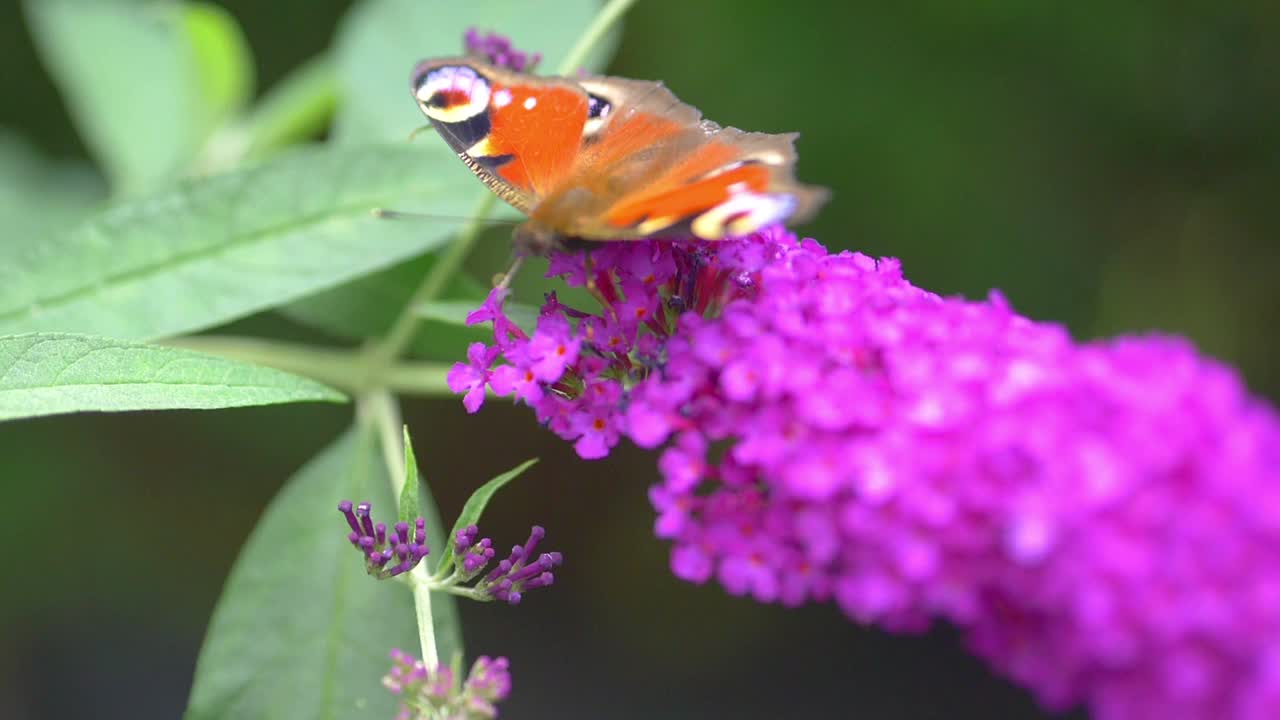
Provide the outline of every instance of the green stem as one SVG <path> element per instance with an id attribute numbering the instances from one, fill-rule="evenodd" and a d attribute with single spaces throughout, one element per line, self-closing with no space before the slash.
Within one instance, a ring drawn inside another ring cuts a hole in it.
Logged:
<path id="1" fill-rule="evenodd" d="M 328 56 L 322 55 L 310 60 L 284 77 L 257 105 L 243 121 L 242 126 L 247 138 L 246 158 L 255 159 L 279 148 L 317 135 L 327 127 L 332 119 L 339 101 L 339 86 L 336 72 Z"/>
<path id="2" fill-rule="evenodd" d="M 362 355 L 359 351 L 324 348 L 309 345 L 233 336 L 192 336 L 167 340 L 165 344 L 255 364 L 271 367 L 305 376 L 352 394 L 368 391 L 368 376 L 359 369 Z M 430 397 L 450 397 L 455 394 L 447 387 L 446 378 L 451 365 L 423 362 L 400 362 L 389 365 L 380 381 L 389 390 L 403 394 Z"/>
<path id="3" fill-rule="evenodd" d="M 210 174 L 237 166 L 247 160 L 259 159 L 284 146 L 318 135 L 330 122 L 337 107 L 339 90 L 335 72 L 327 56 L 321 55 L 307 62 L 281 80 L 246 114 L 217 131 L 206 143 L 200 157 L 193 166 L 196 175 Z"/>
<path id="4" fill-rule="evenodd" d="M 581 36 L 557 69 L 559 75 L 570 75 L 578 71 L 584 64 L 588 56 L 604 36 L 637 0 L 611 0 L 595 17 L 591 24 Z"/>
<path id="5" fill-rule="evenodd" d="M 432 363 L 402 363 L 391 364 L 384 379 L 387 388 L 398 393 L 429 397 L 457 397 L 455 393 L 448 387 L 446 379 L 451 366 Z"/>
<path id="6" fill-rule="evenodd" d="M 371 418 L 376 425 L 380 439 L 384 461 L 389 472 L 393 496 L 398 504 L 406 480 L 404 460 L 403 423 L 398 402 L 390 393 L 379 389 L 361 396 L 358 402 L 361 412 Z M 414 601 L 423 662 L 426 667 L 433 670 L 438 666 L 439 660 L 431 602 L 431 585 L 425 563 L 420 563 L 409 573 Z"/>
<path id="7" fill-rule="evenodd" d="M 486 192 L 460 236 L 437 260 L 426 277 L 397 316 L 387 334 L 366 349 L 363 363 L 357 364 L 362 387 L 375 387 L 359 396 L 358 407 L 361 413 L 370 415 L 377 424 L 382 443 L 384 459 L 390 473 L 394 496 L 398 499 L 405 484 L 403 428 L 398 402 L 388 391 L 389 381 L 394 379 L 422 386 L 439 381 L 439 374 L 397 371 L 396 361 L 413 337 L 420 319 L 418 308 L 438 298 L 448 282 L 461 268 L 479 236 L 483 220 L 496 203 L 496 195 Z M 431 605 L 431 591 L 434 584 L 422 562 L 410 572 L 424 664 L 433 670 L 439 663 Z M 561 65 L 562 75 L 577 69 L 598 43 L 636 0 L 611 0 L 596 17 Z M 463 596 L 479 597 L 468 589 L 442 586 L 439 590 Z"/>

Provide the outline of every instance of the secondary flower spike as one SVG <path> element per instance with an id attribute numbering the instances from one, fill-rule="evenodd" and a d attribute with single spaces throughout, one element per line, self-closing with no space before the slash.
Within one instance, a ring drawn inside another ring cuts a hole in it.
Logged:
<path id="1" fill-rule="evenodd" d="M 528 591 L 553 584 L 554 576 L 552 570 L 562 564 L 563 556 L 558 552 L 535 554 L 536 547 L 546 534 L 541 526 L 534 526 L 525 545 L 514 545 L 506 559 L 500 561 L 487 573 L 481 574 L 496 555 L 489 538 L 479 538 L 478 526 L 471 525 L 459 531 L 454 539 L 454 562 L 459 584 L 480 577 L 472 588 L 483 596 L 514 605 L 519 604 Z"/>
<path id="2" fill-rule="evenodd" d="M 542 58 L 540 53 L 527 54 L 515 48 L 508 37 L 494 33 L 482 33 L 474 27 L 467 30 L 464 35 L 464 46 L 467 54 L 478 56 L 492 64 L 518 72 L 532 71 Z"/>
<path id="3" fill-rule="evenodd" d="M 350 501 L 343 500 L 337 508 L 344 516 L 351 530 L 347 540 L 365 557 L 367 573 L 379 579 L 394 577 L 413 569 L 429 552 L 426 542 L 425 519 L 417 518 L 412 527 L 407 522 L 397 522 L 389 534 L 386 524 L 372 522 L 372 507 L 370 503 L 364 502 L 355 505 Z"/>
<path id="4" fill-rule="evenodd" d="M 509 696 L 511 685 L 508 660 L 503 657 L 493 659 L 484 655 L 476 660 L 465 680 L 457 677 L 454 670 L 446 665 L 429 671 L 422 662 L 397 648 L 390 652 L 393 665 L 382 681 L 385 688 L 402 699 L 397 720 L 489 720 L 498 716 L 496 704 Z"/>
<path id="5" fill-rule="evenodd" d="M 450 385 L 468 394 L 472 412 L 485 400 L 478 386 L 531 406 L 538 420 L 589 458 L 604 457 L 622 436 L 660 451 L 661 483 L 651 489 L 658 535 L 672 543 L 671 570 L 692 583 L 714 579 L 730 592 L 786 605 L 833 601 L 856 621 L 913 633 L 940 619 L 959 627 L 971 649 L 1055 710 L 1086 704 L 1098 720 L 1280 718 L 1280 418 L 1271 406 L 1249 395 L 1237 374 L 1177 338 L 1151 335 L 1077 344 L 1062 327 L 1021 317 L 997 292 L 981 303 L 939 296 L 908 283 L 897 261 L 827 249 L 772 227 L 750 236 L 715 243 L 646 241 L 604 244 L 585 254 L 554 254 L 549 273 L 586 290 L 599 306 L 573 309 L 549 294 L 534 326 L 519 328 L 504 312 L 505 295 L 496 290 L 472 319 L 494 324 L 494 343 L 478 347 L 451 373 Z"/>

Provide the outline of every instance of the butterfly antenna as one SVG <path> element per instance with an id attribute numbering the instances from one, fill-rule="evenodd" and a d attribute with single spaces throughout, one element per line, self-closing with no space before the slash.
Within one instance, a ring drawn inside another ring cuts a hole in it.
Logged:
<path id="1" fill-rule="evenodd" d="M 412 142 L 419 135 L 424 132 L 433 128 L 429 123 L 418 127 L 411 131 L 407 137 L 406 142 Z"/>
<path id="2" fill-rule="evenodd" d="M 400 211 L 383 208 L 375 208 L 370 211 L 375 218 L 390 220 L 416 220 L 469 222 L 474 222 L 484 227 L 513 227 L 519 224 L 517 221 L 504 219 L 490 218 L 479 219 L 459 216 L 442 215 L 407 211 Z"/>

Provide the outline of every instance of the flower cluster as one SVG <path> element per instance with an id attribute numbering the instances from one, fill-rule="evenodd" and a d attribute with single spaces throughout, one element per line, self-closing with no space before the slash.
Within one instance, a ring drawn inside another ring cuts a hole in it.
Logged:
<path id="1" fill-rule="evenodd" d="M 384 523 L 374 524 L 371 517 L 372 505 L 366 501 L 354 506 L 352 502 L 343 500 L 337 508 L 344 516 L 351 530 L 347 540 L 365 557 L 367 573 L 379 579 L 394 577 L 411 570 L 430 553 L 426 542 L 425 519 L 416 518 L 411 534 L 409 522 L 397 522 L 393 527 L 394 533 L 388 536 L 387 527 Z M 388 566 L 393 557 L 398 562 Z"/>
<path id="2" fill-rule="evenodd" d="M 515 48 L 507 37 L 492 33 L 482 34 L 475 28 L 469 28 L 464 35 L 464 46 L 467 54 L 480 57 L 492 64 L 519 72 L 530 72 L 541 61 L 541 53 L 527 54 Z"/>
<path id="3" fill-rule="evenodd" d="M 469 321 L 493 323 L 495 343 L 474 346 L 448 379 L 475 412 L 489 390 L 531 406 L 539 419 L 586 458 L 602 458 L 623 435 L 642 447 L 663 448 L 658 463 L 663 481 L 651 489 L 658 536 L 672 541 L 672 572 L 691 582 L 715 579 L 730 592 L 788 605 L 832 600 L 854 619 L 899 631 L 919 631 L 938 618 L 959 626 L 973 650 L 1056 709 L 1086 702 L 1097 718 L 1280 718 L 1280 417 L 1249 394 L 1233 371 L 1199 355 L 1186 341 L 1158 335 L 1076 344 L 1062 327 L 1018 316 L 998 293 L 981 303 L 941 297 L 909 284 L 896 261 L 838 252 L 775 228 L 721 243 L 651 241 L 608 244 L 588 254 L 556 254 L 549 272 L 586 291 L 600 304 L 594 312 L 566 306 L 549 294 L 532 330 L 517 327 L 503 311 L 504 293 L 496 290 Z"/>
<path id="4" fill-rule="evenodd" d="M 525 544 L 513 546 L 507 557 L 488 570 L 496 555 L 491 538 L 480 538 L 477 525 L 469 525 L 456 533 L 451 550 L 433 576 L 425 580 L 431 588 L 483 601 L 496 600 L 513 605 L 519 604 L 528 591 L 552 585 L 554 581 L 552 570 L 563 563 L 563 555 L 558 552 L 535 553 L 546 532 L 543 527 L 534 525 Z M 363 556 L 367 573 L 378 579 L 392 578 L 413 570 L 428 554 L 425 520 L 417 517 L 412 527 L 407 522 L 397 522 L 389 534 L 386 524 L 372 522 L 372 505 L 367 502 L 356 504 L 343 500 L 338 507 L 351 530 L 347 539 Z"/>
<path id="5" fill-rule="evenodd" d="M 390 651 L 393 664 L 382 684 L 391 692 L 401 697 L 401 705 L 397 720 L 487 720 L 499 716 L 495 704 L 505 699 L 510 693 L 511 682 L 508 659 L 501 657 L 494 660 L 484 655 L 476 660 L 465 680 L 461 680 L 459 672 L 454 668 L 443 666 L 430 670 L 420 661 L 397 648 Z"/>
<path id="6" fill-rule="evenodd" d="M 515 545 L 506 559 L 502 560 L 487 573 L 480 575 L 496 555 L 490 538 L 478 538 L 480 529 L 475 525 L 470 525 L 456 533 L 454 540 L 454 566 L 460 582 L 467 582 L 479 577 L 473 588 L 484 596 L 514 605 L 521 603 L 524 593 L 537 588 L 551 585 L 554 581 L 552 569 L 562 564 L 563 558 L 560 552 L 541 553 L 535 556 L 536 547 L 545 534 L 544 527 L 534 526 L 525 545 Z"/>

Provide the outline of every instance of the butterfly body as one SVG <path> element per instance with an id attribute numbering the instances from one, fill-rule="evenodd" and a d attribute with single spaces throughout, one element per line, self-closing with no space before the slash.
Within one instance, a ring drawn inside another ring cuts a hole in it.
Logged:
<path id="1" fill-rule="evenodd" d="M 801 185 L 793 179 L 795 134 L 776 135 L 745 132 L 706 121 L 696 109 L 679 101 L 660 83 L 610 77 L 546 78 L 505 70 L 471 58 L 447 58 L 421 62 L 414 70 L 410 83 L 417 102 L 434 127 L 463 161 L 497 195 L 529 217 L 516 231 L 517 244 L 537 250 L 577 240 L 623 240 L 684 234 L 710 240 L 750 233 L 766 224 L 810 215 L 827 195 L 823 189 Z"/>

